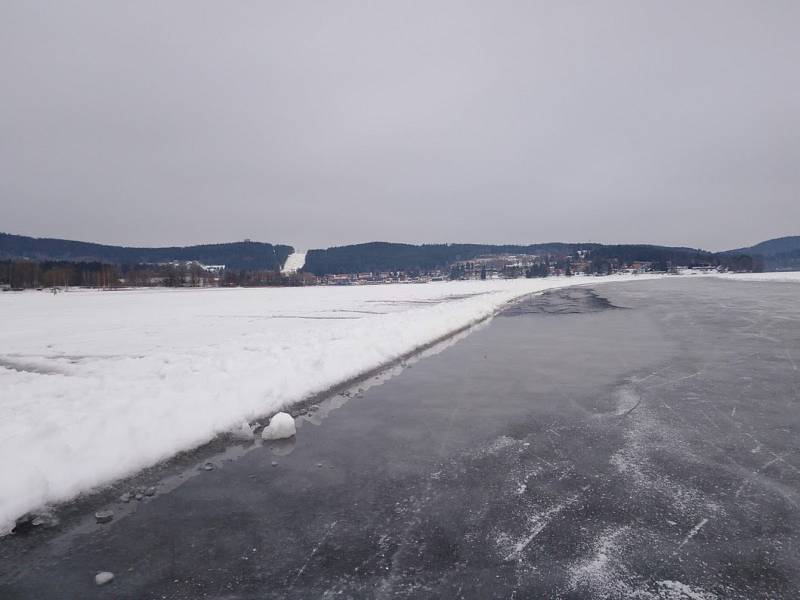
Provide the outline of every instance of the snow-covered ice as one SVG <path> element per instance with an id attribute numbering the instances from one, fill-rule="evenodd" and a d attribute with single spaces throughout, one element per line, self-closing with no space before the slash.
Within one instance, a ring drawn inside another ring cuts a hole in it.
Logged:
<path id="1" fill-rule="evenodd" d="M 792 272 L 776 272 L 754 273 L 723 273 L 713 274 L 713 276 L 721 278 L 742 281 L 765 282 L 800 283 L 800 272 L 794 271 Z"/>
<path id="2" fill-rule="evenodd" d="M 262 439 L 267 440 L 277 440 L 289 438 L 296 434 L 296 427 L 294 419 L 291 415 L 285 412 L 279 412 L 272 417 L 268 425 L 262 430 Z"/>
<path id="3" fill-rule="evenodd" d="M 16 518 L 43 505 L 65 500 L 209 441 L 217 434 L 241 428 L 242 421 L 262 417 L 396 359 L 405 354 L 486 317 L 511 300 L 529 293 L 576 284 L 647 279 L 641 275 L 598 278 L 562 278 L 445 282 L 427 284 L 255 289 L 154 289 L 105 292 L 84 290 L 55 295 L 42 292 L 2 293 L 0 301 L 0 532 L 8 532 Z"/>

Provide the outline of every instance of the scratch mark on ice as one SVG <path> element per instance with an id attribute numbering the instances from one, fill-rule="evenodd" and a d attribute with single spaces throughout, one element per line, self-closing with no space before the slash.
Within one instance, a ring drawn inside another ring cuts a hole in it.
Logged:
<path id="1" fill-rule="evenodd" d="M 700 376 L 704 372 L 701 369 L 700 371 L 681 377 L 676 378 L 665 381 L 665 382 L 648 386 L 650 388 L 655 388 L 667 386 Z"/>
<path id="2" fill-rule="evenodd" d="M 761 472 L 777 462 L 782 462 L 790 467 L 797 472 L 797 469 L 788 463 L 783 459 L 783 455 L 778 455 L 774 453 L 771 453 L 774 458 L 770 460 L 754 471 L 753 470 L 753 475 L 759 475 Z M 735 496 L 738 498 L 742 492 L 749 484 L 751 480 L 745 480 L 736 491 Z"/>
<path id="3" fill-rule="evenodd" d="M 550 523 L 555 517 L 565 509 L 573 505 L 591 486 L 587 485 L 580 489 L 582 490 L 569 498 L 564 502 L 551 508 L 540 514 L 531 516 L 530 521 L 531 528 L 527 536 L 515 543 L 511 552 L 506 556 L 506 560 L 521 560 L 523 552 L 531 543 Z"/>
<path id="4" fill-rule="evenodd" d="M 681 542 L 673 553 L 674 555 L 678 552 L 707 524 L 708 520 L 707 518 L 704 518 L 694 526 Z"/>
<path id="5" fill-rule="evenodd" d="M 791 363 L 792 367 L 794 371 L 797 371 L 798 369 L 797 365 L 792 357 L 788 348 L 785 348 L 785 352 L 787 357 Z"/>
<path id="6" fill-rule="evenodd" d="M 333 521 L 326 529 L 326 530 L 322 537 L 314 547 L 305 562 L 295 575 L 292 581 L 296 581 L 303 573 L 322 545 L 329 536 L 336 525 L 337 525 L 338 521 Z"/>

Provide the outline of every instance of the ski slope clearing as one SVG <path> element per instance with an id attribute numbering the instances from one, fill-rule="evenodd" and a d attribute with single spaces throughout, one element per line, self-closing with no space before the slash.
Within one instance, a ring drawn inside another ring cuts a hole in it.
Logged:
<path id="1" fill-rule="evenodd" d="M 202 444 L 222 432 L 241 428 L 243 420 L 264 416 L 394 360 L 411 351 L 493 314 L 509 301 L 529 293 L 579 284 L 648 279 L 642 275 L 454 282 L 402 285 L 297 288 L 76 291 L 55 295 L 44 292 L 0 293 L 0 457 L 4 470 L 0 482 L 0 531 L 8 532 L 18 516 L 43 505 L 63 501 Z"/>
<path id="2" fill-rule="evenodd" d="M 288 256 L 282 269 L 282 273 L 293 273 L 303 268 L 306 260 L 306 252 L 294 252 Z"/>

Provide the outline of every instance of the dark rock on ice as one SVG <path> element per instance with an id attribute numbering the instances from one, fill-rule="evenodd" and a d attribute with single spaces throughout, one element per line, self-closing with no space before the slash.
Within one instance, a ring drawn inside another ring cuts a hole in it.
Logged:
<path id="1" fill-rule="evenodd" d="M 113 511 L 109 510 L 103 510 L 95 512 L 96 523 L 107 523 L 113 520 L 114 515 Z"/>

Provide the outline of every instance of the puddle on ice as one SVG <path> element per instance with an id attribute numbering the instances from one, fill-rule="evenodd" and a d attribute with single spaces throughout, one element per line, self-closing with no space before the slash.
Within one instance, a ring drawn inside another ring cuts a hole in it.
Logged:
<path id="1" fill-rule="evenodd" d="M 550 291 L 529 296 L 515 303 L 510 307 L 500 313 L 500 316 L 511 317 L 532 314 L 559 315 L 593 313 L 608 310 L 623 310 L 624 307 L 615 306 L 607 299 L 592 289 L 577 287 Z"/>

